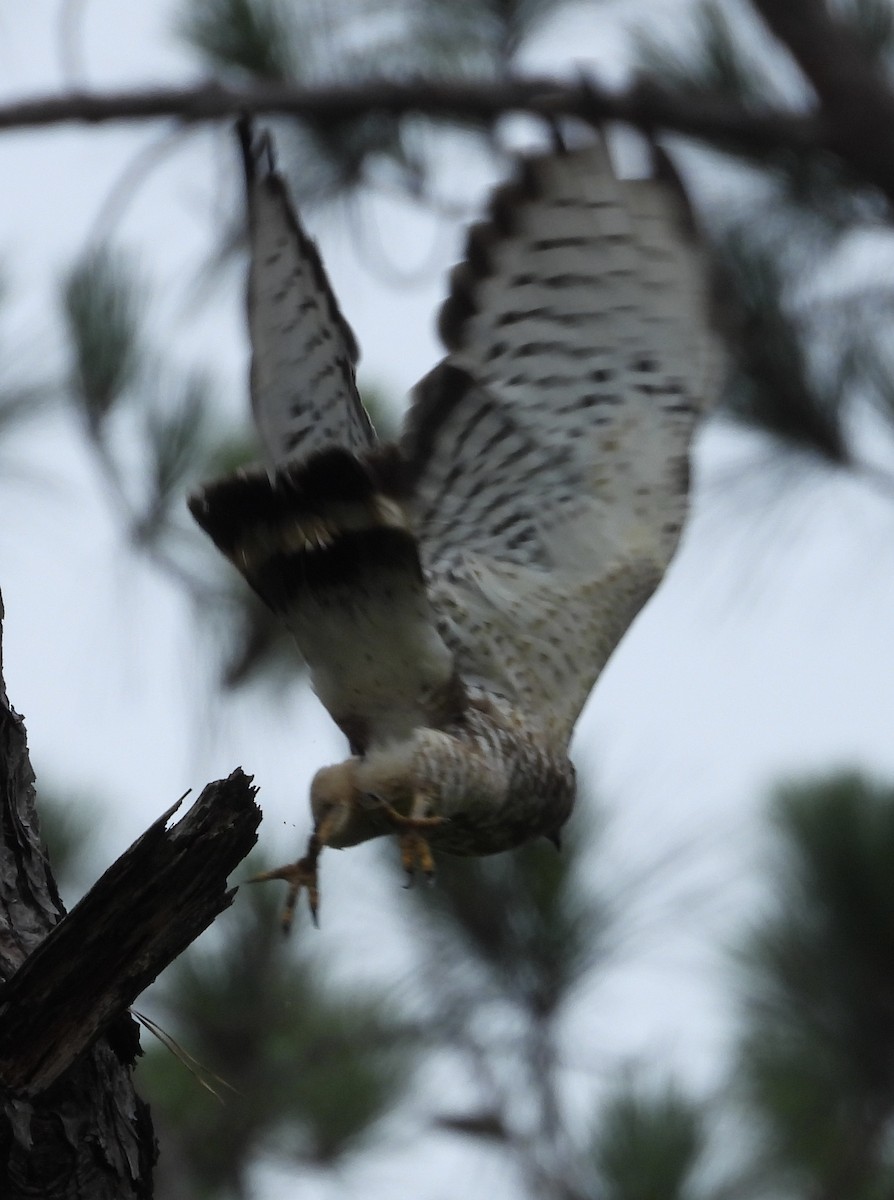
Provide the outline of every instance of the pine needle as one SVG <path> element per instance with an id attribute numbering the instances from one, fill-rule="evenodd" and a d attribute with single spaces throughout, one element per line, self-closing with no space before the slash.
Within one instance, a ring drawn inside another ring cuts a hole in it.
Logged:
<path id="1" fill-rule="evenodd" d="M 209 1080 L 211 1080 L 239 1096 L 238 1089 L 203 1065 L 172 1036 L 153 1020 L 132 1007 L 130 1011 L 134 1018 L 180 1061 L 183 1066 L 196 1078 L 200 1085 L 210 1092 L 223 1105 L 225 1100 Z"/>

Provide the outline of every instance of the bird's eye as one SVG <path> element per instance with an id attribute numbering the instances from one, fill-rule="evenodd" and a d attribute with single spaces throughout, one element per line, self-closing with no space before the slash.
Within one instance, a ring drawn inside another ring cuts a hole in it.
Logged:
<path id="1" fill-rule="evenodd" d="M 383 800 L 378 794 L 370 792 L 363 792 L 359 794 L 358 803 L 360 807 L 367 810 L 371 810 L 382 806 Z"/>

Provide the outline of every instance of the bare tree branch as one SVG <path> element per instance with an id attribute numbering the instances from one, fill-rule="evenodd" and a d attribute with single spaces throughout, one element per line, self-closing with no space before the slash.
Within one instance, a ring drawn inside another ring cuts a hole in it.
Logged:
<path id="1" fill-rule="evenodd" d="M 646 83 L 625 92 L 613 92 L 590 82 L 566 83 L 548 79 L 518 79 L 491 83 L 449 83 L 421 81 L 405 84 L 381 82 L 355 87 L 337 86 L 308 88 L 269 84 L 240 90 L 211 82 L 192 88 L 47 95 L 0 106 L 0 130 L 74 123 L 96 123 L 170 118 L 185 123 L 216 120 L 241 114 L 280 113 L 310 118 L 317 124 L 336 123 L 366 115 L 372 111 L 394 115 L 423 114 L 433 117 L 492 121 L 508 113 L 523 112 L 551 119 L 560 116 L 576 116 L 588 121 L 619 120 L 647 129 L 664 128 L 707 140 L 728 142 L 752 149 L 786 146 L 804 148 L 824 144 L 825 133 L 821 120 L 776 109 L 755 110 L 724 99 L 675 95 Z"/>

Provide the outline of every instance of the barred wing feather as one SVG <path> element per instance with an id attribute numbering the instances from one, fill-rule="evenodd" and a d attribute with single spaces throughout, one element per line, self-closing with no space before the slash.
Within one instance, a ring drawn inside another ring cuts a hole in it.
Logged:
<path id="1" fill-rule="evenodd" d="M 687 212 L 676 190 L 667 180 L 618 182 L 602 144 L 584 150 L 536 158 L 525 163 L 519 182 L 496 193 L 488 222 L 471 230 L 466 261 L 456 269 L 439 325 L 450 354 L 418 387 L 402 445 L 413 479 L 411 507 L 431 595 L 463 678 L 525 713 L 556 741 L 567 741 L 583 703 L 616 644 L 660 580 L 676 545 L 687 507 L 689 445 L 695 420 L 714 393 L 720 360 L 710 328 L 704 271 L 688 233 Z"/>
<path id="2" fill-rule="evenodd" d="M 268 460 L 275 468 L 336 445 L 358 454 L 373 445 L 376 436 L 356 389 L 354 370 L 359 354 L 354 336 L 339 308 L 318 252 L 298 221 L 285 182 L 274 166 L 271 144 L 267 135 L 253 141 L 250 124 L 240 125 L 247 188 L 250 252 L 248 291 L 248 322 L 252 349 L 251 394 L 254 417 Z"/>
<path id="3" fill-rule="evenodd" d="M 444 727 L 462 716 L 470 693 L 482 692 L 527 729 L 563 749 L 600 670 L 663 575 L 677 542 L 687 507 L 689 449 L 695 421 L 715 392 L 720 358 L 710 327 L 706 275 L 689 232 L 686 208 L 672 180 L 617 181 L 602 143 L 524 161 L 518 181 L 495 192 L 488 220 L 470 231 L 466 260 L 455 270 L 439 324 L 449 354 L 417 387 L 399 447 L 379 447 L 355 387 L 356 344 L 334 298 L 316 249 L 301 227 L 265 138 L 256 141 L 243 129 L 251 246 L 249 296 L 253 411 L 276 476 L 251 475 L 204 489 L 191 503 L 196 519 L 292 629 L 323 701 L 359 752 L 424 726 Z"/>
<path id="4" fill-rule="evenodd" d="M 382 495 L 366 459 L 375 446 L 375 434 L 355 387 L 356 344 L 330 287 L 316 247 L 303 230 L 266 136 L 254 139 L 248 122 L 240 127 L 248 197 L 250 254 L 248 310 L 252 355 L 251 390 L 254 417 L 274 473 L 253 469 L 206 486 L 189 501 L 194 517 L 265 602 L 291 629 L 319 696 L 358 754 L 375 744 L 405 738 L 420 726 L 446 724 L 461 712 L 465 696 L 451 654 L 438 633 L 414 537 L 401 506 Z"/>

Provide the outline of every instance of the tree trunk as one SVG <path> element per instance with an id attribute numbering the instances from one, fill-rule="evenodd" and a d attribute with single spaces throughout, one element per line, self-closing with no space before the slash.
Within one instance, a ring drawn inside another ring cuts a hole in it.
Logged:
<path id="1" fill-rule="evenodd" d="M 238 770 L 226 780 L 209 785 L 188 814 L 169 831 L 166 813 L 113 865 L 69 915 L 65 914 L 40 840 L 34 786 L 23 721 L 7 702 L 0 656 L 0 1197 L 7 1200 L 125 1200 L 150 1197 L 157 1149 L 148 1107 L 134 1092 L 131 1069 L 140 1050 L 138 1026 L 127 1010 L 139 992 L 231 902 L 235 891 L 226 889 L 226 877 L 253 846 L 260 817 L 249 778 Z"/>

